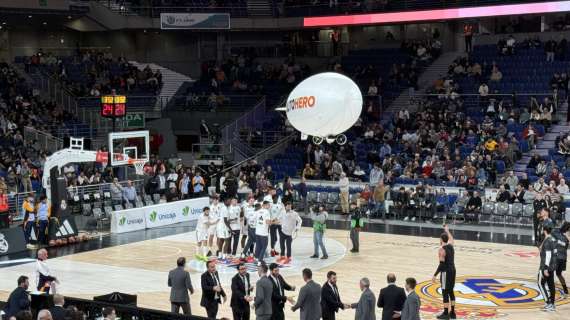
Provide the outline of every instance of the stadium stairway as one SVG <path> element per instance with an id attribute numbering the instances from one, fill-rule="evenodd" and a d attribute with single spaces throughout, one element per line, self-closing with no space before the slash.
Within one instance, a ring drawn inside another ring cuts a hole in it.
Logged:
<path id="1" fill-rule="evenodd" d="M 565 119 L 568 111 L 566 106 L 564 103 L 558 110 L 560 120 L 560 124 L 553 124 L 550 129 L 536 144 L 536 148 L 523 153 L 522 158 L 515 164 L 514 168 L 515 174 L 519 176 L 523 173 L 529 173 L 527 169 L 528 164 L 533 154 L 538 154 L 543 158 L 547 160 L 553 159 L 557 160 L 553 155 L 557 155 L 558 148 L 555 144 L 555 140 L 562 134 L 570 131 L 570 125 L 567 125 Z M 560 159 L 565 158 L 562 155 Z M 529 174 L 529 181 L 531 177 Z"/>
<path id="2" fill-rule="evenodd" d="M 255 17 L 255 16 L 262 17 L 268 17 L 272 16 L 272 7 L 268 0 L 248 0 L 247 3 L 247 10 L 249 15 Z"/>
<path id="3" fill-rule="evenodd" d="M 156 100 L 155 111 L 161 112 L 161 107 L 165 107 L 168 103 L 175 95 L 179 89 L 184 83 L 188 82 L 192 82 L 196 81 L 187 76 L 177 72 L 165 67 L 152 63 L 141 63 L 134 61 L 129 61 L 129 63 L 135 66 L 139 69 L 144 69 L 147 65 L 154 71 L 158 69 L 161 72 L 162 76 L 163 85 L 158 95 L 158 99 Z"/>
<path id="4" fill-rule="evenodd" d="M 455 59 L 461 55 L 459 52 L 447 52 L 442 54 L 421 73 L 418 79 L 418 89 L 417 93 L 420 94 L 425 93 L 426 89 L 430 87 L 434 82 L 436 80 L 447 73 L 449 66 Z M 406 108 L 411 112 L 416 111 L 416 104 L 410 104 L 410 94 L 409 90 L 404 90 L 390 105 L 384 114 L 390 115 L 395 113 L 402 109 Z"/>

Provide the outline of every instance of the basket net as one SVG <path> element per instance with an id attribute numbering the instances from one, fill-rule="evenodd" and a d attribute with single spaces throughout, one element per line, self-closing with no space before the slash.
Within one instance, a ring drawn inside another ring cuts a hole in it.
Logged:
<path id="1" fill-rule="evenodd" d="M 145 160 L 141 160 L 129 159 L 128 162 L 129 164 L 134 166 L 136 174 L 139 175 L 144 175 L 144 166 L 146 162 Z"/>

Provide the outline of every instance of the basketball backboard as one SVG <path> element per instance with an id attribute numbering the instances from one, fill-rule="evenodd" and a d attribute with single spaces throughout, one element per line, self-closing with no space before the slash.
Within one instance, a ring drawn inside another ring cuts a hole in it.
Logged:
<path id="1" fill-rule="evenodd" d="M 111 165 L 116 166 L 132 164 L 132 160 L 148 162 L 150 157 L 149 132 L 148 130 L 141 130 L 143 131 L 109 132 L 109 150 L 111 158 Z"/>

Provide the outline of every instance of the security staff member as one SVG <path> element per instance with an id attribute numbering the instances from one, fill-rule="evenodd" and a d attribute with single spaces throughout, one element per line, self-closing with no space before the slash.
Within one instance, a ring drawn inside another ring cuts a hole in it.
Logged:
<path id="1" fill-rule="evenodd" d="M 38 240 L 39 244 L 47 244 L 47 232 L 49 223 L 49 219 L 51 215 L 51 206 L 48 204 L 46 195 L 42 195 L 40 198 L 40 202 L 37 206 L 36 210 L 37 214 L 39 229 L 38 236 Z"/>

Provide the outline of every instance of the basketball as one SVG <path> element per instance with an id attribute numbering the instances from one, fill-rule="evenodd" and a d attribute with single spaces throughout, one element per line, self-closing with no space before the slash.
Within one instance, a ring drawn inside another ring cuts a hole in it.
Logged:
<path id="1" fill-rule="evenodd" d="M 63 238 L 62 240 L 61 238 L 61 244 L 63 245 L 67 245 L 68 243 L 68 242 L 67 238 Z"/>
<path id="2" fill-rule="evenodd" d="M 56 241 L 55 239 L 55 245 L 57 246 L 61 246 L 63 243 L 61 239 L 57 239 Z"/>
<path id="3" fill-rule="evenodd" d="M 50 240 L 49 242 L 49 246 L 52 247 L 56 245 L 56 241 L 54 240 Z"/>
<path id="4" fill-rule="evenodd" d="M 74 244 L 76 242 L 74 237 L 72 236 L 71 235 L 68 239 L 68 243 L 70 244 Z"/>

